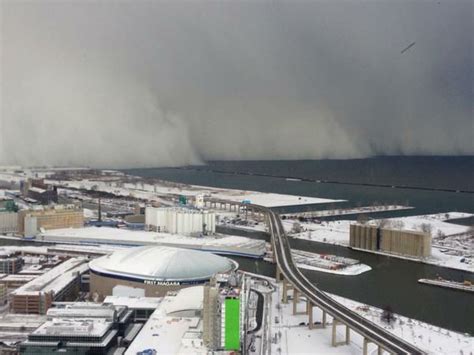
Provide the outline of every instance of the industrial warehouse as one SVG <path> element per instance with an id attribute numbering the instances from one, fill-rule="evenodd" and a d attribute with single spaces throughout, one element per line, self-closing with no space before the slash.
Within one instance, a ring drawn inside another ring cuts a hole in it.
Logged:
<path id="1" fill-rule="evenodd" d="M 387 229 L 369 225 L 355 224 L 350 226 L 350 246 L 354 248 L 358 248 L 366 250 L 379 251 L 417 257 L 427 257 L 431 255 L 431 235 L 427 233 L 403 230 Z"/>
<path id="2" fill-rule="evenodd" d="M 89 263 L 90 271 L 90 291 L 97 299 L 102 300 L 105 296 L 114 295 L 117 291 L 126 288 L 130 291 L 148 297 L 164 296 L 168 291 L 172 291 L 198 284 L 202 284 L 209 281 L 214 274 L 232 271 L 237 269 L 237 263 L 229 259 L 209 253 L 191 250 L 166 247 L 148 246 L 117 251 L 112 254 L 93 260 Z"/>

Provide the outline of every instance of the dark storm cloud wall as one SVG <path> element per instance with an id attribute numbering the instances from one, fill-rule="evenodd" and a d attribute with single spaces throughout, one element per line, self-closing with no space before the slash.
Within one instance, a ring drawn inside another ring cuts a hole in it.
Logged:
<path id="1" fill-rule="evenodd" d="M 458 1 L 383 2 L 235 3 L 169 3 L 157 2 L 119 3 L 105 2 L 32 4 L 7 2 L 2 3 L 2 104 L 0 161 L 34 164 L 40 163 L 127 166 L 178 165 L 206 159 L 236 159 L 354 157 L 376 154 L 474 154 L 472 110 L 472 20 L 471 3 Z M 413 41 L 417 43 L 401 55 L 400 51 Z"/>

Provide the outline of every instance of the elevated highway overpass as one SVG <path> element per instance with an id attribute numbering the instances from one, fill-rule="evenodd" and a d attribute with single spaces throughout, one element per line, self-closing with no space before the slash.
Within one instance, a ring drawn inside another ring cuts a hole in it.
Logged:
<path id="1" fill-rule="evenodd" d="M 293 261 L 291 253 L 291 247 L 278 214 L 266 207 L 255 205 L 248 205 L 248 207 L 264 213 L 266 216 L 271 238 L 274 256 L 277 267 L 287 282 L 289 282 L 299 293 L 303 294 L 311 305 L 315 305 L 331 316 L 336 322 L 347 326 L 347 338 L 350 329 L 360 334 L 364 339 L 364 354 L 367 354 L 367 344 L 371 342 L 377 345 L 379 354 L 384 350 L 392 354 L 425 354 L 425 352 L 365 318 L 341 304 L 332 298 L 307 279 L 301 272 Z"/>

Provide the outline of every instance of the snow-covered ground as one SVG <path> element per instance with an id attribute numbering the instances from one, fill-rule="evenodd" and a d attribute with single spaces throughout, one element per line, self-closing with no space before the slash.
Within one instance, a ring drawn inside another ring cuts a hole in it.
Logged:
<path id="1" fill-rule="evenodd" d="M 280 303 L 280 286 L 277 286 L 278 292 L 273 294 L 271 323 L 272 353 L 287 354 L 361 354 L 364 339 L 358 334 L 350 331 L 350 345 L 342 345 L 335 347 L 331 346 L 332 326 L 332 318 L 327 316 L 328 325 L 324 328 L 310 330 L 307 325 L 299 325 L 308 322 L 307 314 L 293 315 L 293 305 L 291 299 L 288 304 Z M 430 354 L 473 354 L 474 337 L 458 333 L 422 322 L 397 315 L 395 320 L 389 325 L 381 320 L 382 309 L 370 306 L 338 296 L 331 296 L 349 308 Z M 337 341 L 342 341 L 345 337 L 345 326 L 337 326 Z M 313 322 L 321 321 L 322 316 L 320 309 L 313 307 Z M 369 354 L 377 354 L 377 349 L 374 344 L 369 344 Z M 301 301 L 298 305 L 298 311 L 303 311 L 307 308 L 305 302 Z"/>
<path id="2" fill-rule="evenodd" d="M 183 195 L 190 197 L 194 197 L 203 194 L 210 197 L 235 202 L 241 202 L 248 199 L 251 203 L 258 204 L 268 207 L 275 207 L 299 205 L 335 203 L 345 201 L 331 199 L 272 193 L 267 193 L 243 190 L 227 189 L 195 185 L 189 185 L 165 182 L 161 184 L 150 184 L 142 182 L 136 183 L 124 183 L 112 181 L 91 180 L 71 181 L 63 181 L 49 180 L 46 182 L 62 187 L 79 188 L 89 190 L 108 192 L 118 196 L 128 196 L 158 201 L 160 197 Z"/>
<path id="3" fill-rule="evenodd" d="M 442 213 L 426 215 L 391 218 L 387 219 L 389 228 L 404 229 L 416 231 L 423 231 L 424 228 L 428 228 L 435 239 L 438 236 L 447 236 L 469 232 L 468 231 L 470 227 L 446 222 L 447 220 L 471 217 L 474 215 L 469 213 L 455 212 L 448 212 L 446 213 Z M 377 221 L 372 222 L 377 224 Z"/>
<path id="4" fill-rule="evenodd" d="M 427 228 L 431 233 L 433 237 L 432 257 L 421 260 L 394 254 L 385 254 L 395 257 L 419 261 L 435 265 L 474 272 L 473 237 L 470 233 L 471 227 L 450 223 L 446 221 L 470 217 L 474 214 L 458 212 L 449 212 L 428 215 L 401 217 L 385 219 L 386 226 L 390 228 L 405 228 L 409 230 L 420 231 Z M 358 222 L 349 220 L 310 222 L 302 222 L 292 219 L 285 219 L 281 221 L 285 229 L 291 237 L 305 240 L 339 245 L 349 247 L 350 225 Z M 249 223 L 245 225 L 237 224 L 229 218 L 223 221 L 223 225 L 239 229 L 251 231 L 265 231 L 265 225 L 261 223 L 255 224 Z M 377 223 L 381 220 L 373 220 L 368 223 Z M 300 232 L 294 233 L 297 228 Z"/>

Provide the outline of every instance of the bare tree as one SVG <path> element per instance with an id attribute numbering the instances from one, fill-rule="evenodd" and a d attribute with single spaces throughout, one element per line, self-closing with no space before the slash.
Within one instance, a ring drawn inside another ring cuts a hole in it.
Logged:
<path id="1" fill-rule="evenodd" d="M 469 237 L 474 238 L 474 225 L 471 225 L 469 228 L 467 233 Z"/>
<path id="2" fill-rule="evenodd" d="M 405 224 L 404 223 L 402 220 L 396 220 L 392 222 L 391 225 L 393 228 L 401 230 L 402 229 L 403 229 Z"/>
<path id="3" fill-rule="evenodd" d="M 389 324 L 396 319 L 395 318 L 395 317 L 391 306 L 388 305 L 384 307 L 381 317 L 382 321 L 386 322 Z"/>
<path id="4" fill-rule="evenodd" d="M 360 224 L 365 224 L 367 223 L 369 219 L 367 215 L 365 214 L 359 214 L 357 218 L 357 222 Z"/>
<path id="5" fill-rule="evenodd" d="M 295 221 L 293 224 L 292 228 L 292 232 L 295 233 L 300 233 L 302 230 L 301 224 L 300 223 Z"/>
<path id="6" fill-rule="evenodd" d="M 391 226 L 391 222 L 387 219 L 378 219 L 380 220 L 376 220 L 376 224 L 378 228 L 389 228 Z"/>
<path id="7" fill-rule="evenodd" d="M 423 223 L 420 225 L 420 229 L 425 233 L 427 233 L 431 235 L 432 231 L 432 226 L 429 224 L 427 223 Z"/>

